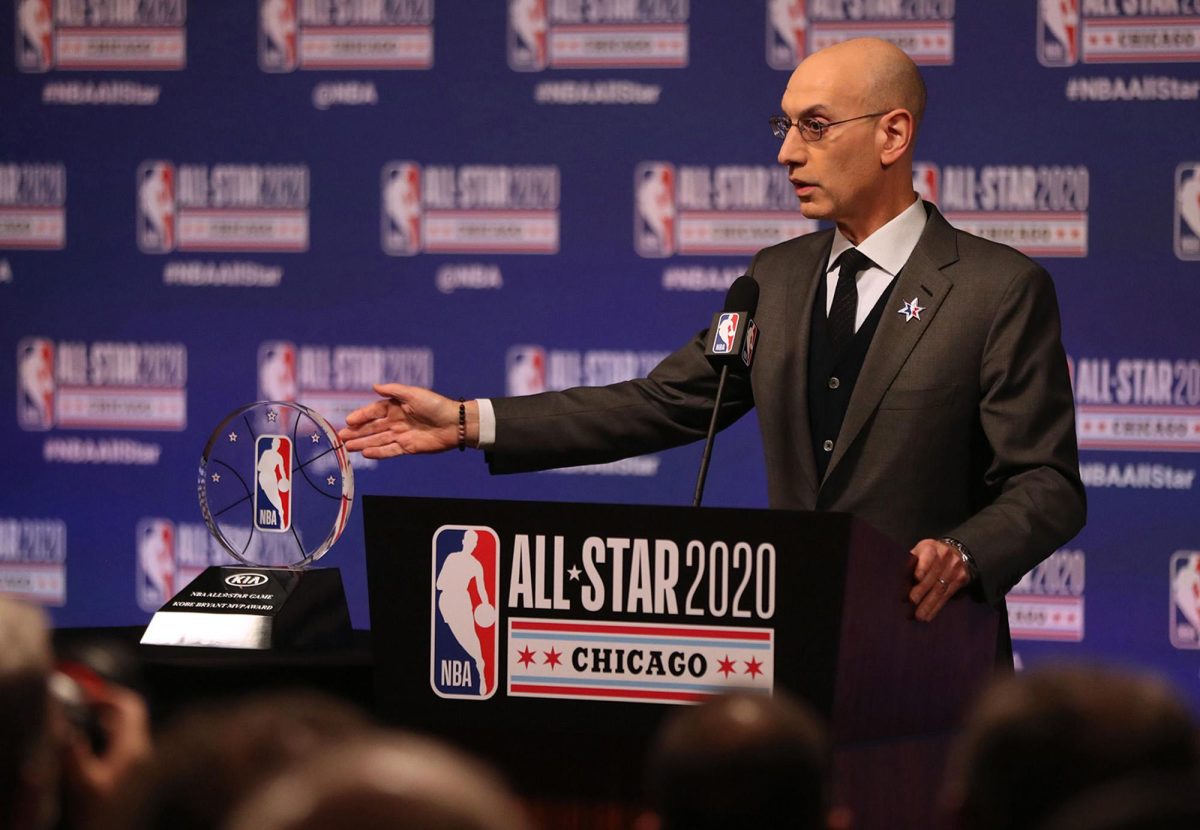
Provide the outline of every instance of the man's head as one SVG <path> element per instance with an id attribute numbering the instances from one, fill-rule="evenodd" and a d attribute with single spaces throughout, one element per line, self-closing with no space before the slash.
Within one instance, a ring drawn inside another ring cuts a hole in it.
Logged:
<path id="1" fill-rule="evenodd" d="M 658 735 L 648 763 L 647 776 L 648 796 L 658 821 L 644 820 L 640 826 L 659 826 L 663 830 L 745 827 L 788 827 L 804 830 L 826 827 L 828 753 L 823 727 L 806 706 L 782 696 L 734 694 L 716 698 L 696 707 L 681 710 L 666 722 Z"/>
<path id="2" fill-rule="evenodd" d="M 33 828 L 44 826 L 53 815 L 57 792 L 58 769 L 56 759 L 59 730 L 48 692 L 53 660 L 45 615 L 38 609 L 0 596 L 0 827 Z"/>
<path id="3" fill-rule="evenodd" d="M 820 140 L 808 141 L 796 126 L 788 130 L 777 158 L 786 167 L 806 217 L 833 221 L 851 241 L 857 243 L 913 203 L 912 156 L 916 131 L 925 110 L 925 86 L 915 64 L 903 51 L 883 39 L 858 38 L 827 47 L 804 59 L 792 74 L 782 99 L 782 113 L 792 122 L 824 124 L 855 119 L 823 130 Z"/>
<path id="4" fill-rule="evenodd" d="M 338 747 L 294 766 L 245 801 L 228 823 L 228 830 L 336 830 L 344 827 L 371 830 L 530 830 L 523 808 L 490 768 L 438 741 L 416 735 L 379 733 Z"/>
<path id="5" fill-rule="evenodd" d="M 1153 775 L 1195 776 L 1200 760 L 1195 721 L 1171 688 L 1158 679 L 1105 669 L 1078 668 L 1039 671 L 1006 680 L 988 690 L 973 709 L 951 762 L 946 804 L 964 830 L 1015 830 L 1033 827 L 1080 794 L 1136 776 Z"/>

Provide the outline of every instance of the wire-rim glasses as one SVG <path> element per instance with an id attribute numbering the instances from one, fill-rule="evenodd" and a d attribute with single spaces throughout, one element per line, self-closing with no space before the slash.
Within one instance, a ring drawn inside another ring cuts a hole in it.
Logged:
<path id="1" fill-rule="evenodd" d="M 786 138 L 788 132 L 793 126 L 798 129 L 802 138 L 809 143 L 820 141 L 829 128 L 850 122 L 883 115 L 891 110 L 886 110 L 832 122 L 826 122 L 810 117 L 793 121 L 785 116 L 774 116 L 769 119 L 773 135 L 782 141 Z"/>

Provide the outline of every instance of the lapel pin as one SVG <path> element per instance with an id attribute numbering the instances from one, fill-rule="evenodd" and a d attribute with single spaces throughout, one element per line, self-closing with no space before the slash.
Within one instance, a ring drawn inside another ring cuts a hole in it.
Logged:
<path id="1" fill-rule="evenodd" d="M 926 309 L 918 305 L 918 298 L 914 297 L 911 301 L 906 301 L 901 309 L 897 312 L 905 316 L 905 322 L 909 322 L 913 319 L 921 320 L 920 313 Z"/>

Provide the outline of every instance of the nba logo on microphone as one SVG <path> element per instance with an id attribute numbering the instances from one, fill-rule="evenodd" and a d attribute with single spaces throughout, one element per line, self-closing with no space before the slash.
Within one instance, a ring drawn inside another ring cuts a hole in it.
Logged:
<path id="1" fill-rule="evenodd" d="M 729 354 L 733 351 L 735 338 L 738 329 L 740 314 L 727 312 L 720 314 L 716 328 L 712 348 L 713 354 Z"/>
<path id="2" fill-rule="evenodd" d="M 140 165 L 137 174 L 137 238 L 139 249 L 146 253 L 164 253 L 173 250 L 176 244 L 176 221 L 175 168 L 170 162 L 152 161 Z"/>
<path id="3" fill-rule="evenodd" d="M 498 642 L 499 538 L 493 529 L 480 526 L 448 526 L 437 529 L 432 544 L 431 626 L 431 652 L 430 681 L 433 690 L 439 697 L 482 700 L 492 697 L 497 686 L 498 660 Z"/>
<path id="4" fill-rule="evenodd" d="M 288 437 L 276 435 L 262 435 L 257 438 L 255 450 L 256 468 L 256 484 L 253 513 L 255 527 L 259 530 L 270 532 L 285 532 L 291 528 L 292 514 L 291 498 L 292 492 L 292 443 Z"/>
<path id="5" fill-rule="evenodd" d="M 638 165 L 635 172 L 634 195 L 634 239 L 636 252 L 643 257 L 667 257 L 675 252 L 675 228 L 676 212 L 675 189 L 675 171 L 673 165 L 662 162 L 646 162 Z"/>
<path id="6" fill-rule="evenodd" d="M 51 340 L 40 338 L 25 338 L 19 342 L 17 352 L 18 375 L 17 408 L 18 423 L 22 429 L 37 431 L 49 430 L 54 425 L 54 410 L 56 386 L 55 377 L 55 347 Z"/>
<path id="7" fill-rule="evenodd" d="M 1038 0 L 1037 56 L 1040 63 L 1048 67 L 1060 67 L 1076 65 L 1078 59 L 1080 21 L 1079 0 Z"/>
<path id="8" fill-rule="evenodd" d="M 1184 260 L 1200 260 L 1200 162 L 1188 162 L 1179 165 L 1176 170 L 1175 207 L 1175 252 L 1177 257 Z"/>

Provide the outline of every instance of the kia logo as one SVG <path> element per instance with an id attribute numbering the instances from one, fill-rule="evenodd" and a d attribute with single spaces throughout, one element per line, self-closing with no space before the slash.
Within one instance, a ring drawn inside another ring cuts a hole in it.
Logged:
<path id="1" fill-rule="evenodd" d="M 227 585 L 237 588 L 249 588 L 261 586 L 268 582 L 268 576 L 258 573 L 238 573 L 226 577 L 224 581 Z"/>

